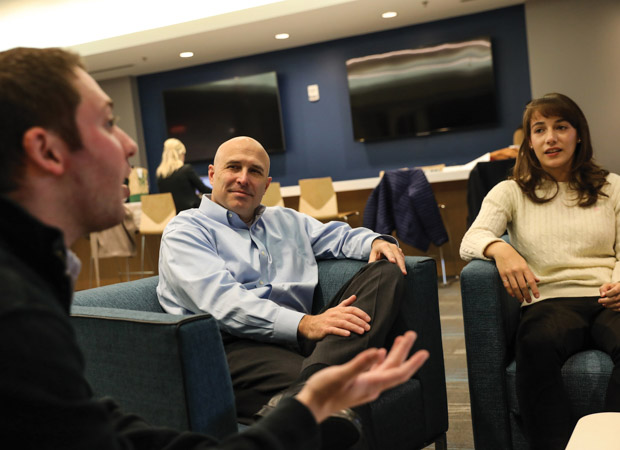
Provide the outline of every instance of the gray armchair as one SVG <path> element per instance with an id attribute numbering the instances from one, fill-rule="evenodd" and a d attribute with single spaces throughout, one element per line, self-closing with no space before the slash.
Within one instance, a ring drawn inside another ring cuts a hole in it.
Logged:
<path id="1" fill-rule="evenodd" d="M 479 450 L 520 450 L 529 448 L 524 436 L 515 387 L 514 342 L 520 316 L 520 304 L 505 291 L 494 263 L 489 261 L 473 260 L 461 272 L 461 288 L 472 420 L 475 448 Z M 562 369 L 563 380 L 569 394 L 573 415 L 577 418 L 593 413 L 603 411 L 603 403 L 613 364 L 608 355 L 595 349 L 578 353 L 569 358 Z"/>
<path id="2" fill-rule="evenodd" d="M 209 315 L 177 316 L 164 314 L 156 299 L 157 276 L 145 279 L 76 292 L 72 314 L 79 341 L 85 353 L 88 379 L 97 395 L 108 395 L 117 399 L 124 410 L 137 413 L 154 424 L 203 432 L 222 437 L 236 430 L 234 400 L 224 352 L 216 323 Z M 445 375 L 439 316 L 435 260 L 423 257 L 407 257 L 407 284 L 408 299 L 403 308 L 403 318 L 407 327 L 419 333 L 415 347 L 429 349 L 431 357 L 411 380 L 385 393 L 365 409 L 366 418 L 371 419 L 372 427 L 366 427 L 368 441 L 374 449 L 420 449 L 435 442 L 437 449 L 445 449 L 448 420 Z M 364 262 L 349 260 L 319 261 L 319 284 L 315 292 L 315 307 L 319 308 L 333 296 L 345 282 L 357 272 Z"/>

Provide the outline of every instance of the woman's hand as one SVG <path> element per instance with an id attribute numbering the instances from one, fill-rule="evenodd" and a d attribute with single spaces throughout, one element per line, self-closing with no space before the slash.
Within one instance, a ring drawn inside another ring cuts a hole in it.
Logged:
<path id="1" fill-rule="evenodd" d="M 525 301 L 529 303 L 532 301 L 530 290 L 536 299 L 540 296 L 537 286 L 538 278 L 533 274 L 524 258 L 509 244 L 505 242 L 493 242 L 484 250 L 484 255 L 495 260 L 496 264 L 498 270 L 504 286 L 511 297 L 516 297 L 521 302 Z"/>
<path id="2" fill-rule="evenodd" d="M 601 297 L 598 301 L 603 307 L 610 309 L 614 311 L 620 312 L 620 283 L 606 283 L 601 286 L 599 290 Z"/>

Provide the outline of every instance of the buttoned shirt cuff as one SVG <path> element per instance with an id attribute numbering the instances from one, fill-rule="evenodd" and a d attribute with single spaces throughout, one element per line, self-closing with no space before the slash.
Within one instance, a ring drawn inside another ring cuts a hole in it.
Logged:
<path id="1" fill-rule="evenodd" d="M 378 239 L 384 240 L 393 244 L 394 244 L 399 247 L 399 244 L 397 239 L 390 235 L 386 235 L 382 234 L 374 238 L 371 242 L 371 247 L 373 242 Z"/>
<path id="2" fill-rule="evenodd" d="M 274 340 L 277 342 L 285 342 L 297 346 L 297 332 L 299 323 L 305 314 L 300 312 L 281 307 L 279 311 L 277 319 L 274 324 Z"/>

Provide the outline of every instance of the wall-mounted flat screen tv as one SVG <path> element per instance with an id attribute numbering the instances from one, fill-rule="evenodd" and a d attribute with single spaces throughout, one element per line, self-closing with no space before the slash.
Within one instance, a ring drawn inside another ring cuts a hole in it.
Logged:
<path id="1" fill-rule="evenodd" d="M 269 153 L 285 152 L 285 144 L 282 125 L 279 92 L 276 72 L 268 72 L 256 75 L 239 77 L 166 90 L 163 92 L 167 131 L 168 136 L 180 139 L 186 147 L 186 162 L 197 162 L 212 161 L 218 147 L 229 138 L 242 135 L 252 137 L 259 141 Z"/>
<path id="2" fill-rule="evenodd" d="M 497 120 L 495 86 L 491 42 L 490 38 L 478 38 L 465 41 L 447 43 L 424 48 L 402 50 L 350 59 L 346 62 L 354 136 L 358 142 L 426 135 L 434 132 L 493 125 Z"/>

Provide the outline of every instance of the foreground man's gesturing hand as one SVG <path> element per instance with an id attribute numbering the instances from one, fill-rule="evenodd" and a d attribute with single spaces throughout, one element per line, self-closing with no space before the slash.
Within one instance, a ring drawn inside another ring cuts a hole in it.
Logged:
<path id="1" fill-rule="evenodd" d="M 417 336 L 415 332 L 409 331 L 403 335 L 396 338 L 389 353 L 384 349 L 367 349 L 346 364 L 325 368 L 309 378 L 303 389 L 296 398 L 310 409 L 317 421 L 320 422 L 336 411 L 366 403 L 375 399 L 384 391 L 408 380 L 424 363 L 429 356 L 428 350 L 420 350 L 407 359 L 410 350 Z"/>

